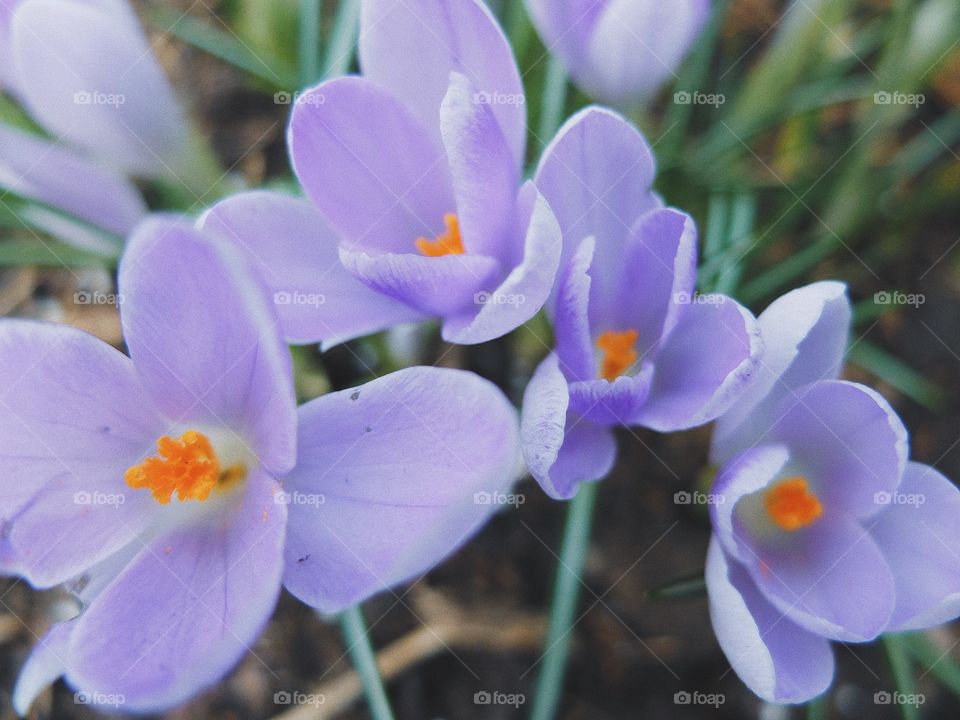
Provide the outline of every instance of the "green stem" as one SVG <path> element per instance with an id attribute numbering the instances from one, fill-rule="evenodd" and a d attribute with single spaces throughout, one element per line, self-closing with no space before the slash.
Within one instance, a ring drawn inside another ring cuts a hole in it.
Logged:
<path id="1" fill-rule="evenodd" d="M 320 0 L 300 0 L 300 10 L 298 44 L 299 85 L 301 89 L 313 84 L 320 79 L 320 37 L 321 7 Z"/>
<path id="2" fill-rule="evenodd" d="M 568 86 L 566 72 L 562 64 L 555 56 L 551 55 L 548 61 L 540 118 L 538 126 L 538 138 L 542 146 L 546 146 L 560 127 L 566 103 Z"/>
<path id="3" fill-rule="evenodd" d="M 348 647 L 348 653 L 362 682 L 365 694 L 373 720 L 393 720 L 394 717 L 376 661 L 375 653 L 369 639 L 368 632 L 360 607 L 355 606 L 341 613 L 340 620 L 341 629 Z"/>
<path id="4" fill-rule="evenodd" d="M 574 499 L 569 504 L 555 582 L 546 641 L 546 646 L 532 704 L 531 720 L 552 720 L 557 713 L 570 646 L 572 627 L 580 593 L 581 577 L 589 542 L 598 483 L 583 483 Z"/>

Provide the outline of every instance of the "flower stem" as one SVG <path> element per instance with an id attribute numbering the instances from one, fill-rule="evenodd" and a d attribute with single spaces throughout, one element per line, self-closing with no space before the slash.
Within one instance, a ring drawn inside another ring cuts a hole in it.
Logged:
<path id="1" fill-rule="evenodd" d="M 341 613 L 340 620 L 341 629 L 348 647 L 348 653 L 362 682 L 365 694 L 373 720 L 393 720 L 394 717 L 376 661 L 375 654 L 369 639 L 367 627 L 359 606 L 355 606 Z"/>
<path id="2" fill-rule="evenodd" d="M 581 576 L 588 547 L 598 483 L 582 483 L 575 498 L 569 504 L 555 582 L 546 641 L 546 646 L 532 704 L 531 720 L 552 720 L 557 713 L 570 645 L 572 626 L 580 594 Z"/>
<path id="3" fill-rule="evenodd" d="M 334 21 L 334 25 L 329 39 L 324 72 L 324 76 L 328 78 L 340 76 L 347 72 L 351 65 L 356 47 L 358 28 L 360 17 L 360 0 L 341 0 Z"/>
<path id="4" fill-rule="evenodd" d="M 299 83 L 301 89 L 313 84 L 320 79 L 320 42 L 321 4 L 320 0 L 300 0 L 300 8 L 298 46 Z"/>
<path id="5" fill-rule="evenodd" d="M 555 56 L 551 55 L 548 62 L 537 135 L 541 145 L 546 146 L 560 127 L 563 117 L 567 96 L 567 74 L 562 64 Z"/>

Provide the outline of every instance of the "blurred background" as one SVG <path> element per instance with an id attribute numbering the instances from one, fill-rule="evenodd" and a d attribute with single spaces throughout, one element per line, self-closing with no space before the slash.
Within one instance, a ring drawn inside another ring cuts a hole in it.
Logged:
<path id="1" fill-rule="evenodd" d="M 960 479 L 960 20 L 956 0 L 718 0 L 712 21 L 668 87 L 635 120 L 648 136 L 661 167 L 657 187 L 668 203 L 692 212 L 699 224 L 702 251 L 701 290 L 728 292 L 758 312 L 782 292 L 815 279 L 836 278 L 848 282 L 857 312 L 847 377 L 874 385 L 889 399 L 912 431 L 913 457 Z M 809 708 L 765 708 L 732 673 L 712 634 L 701 580 L 710 528 L 704 506 L 686 503 L 684 494 L 706 488 L 708 428 L 667 437 L 643 430 L 621 432 L 620 462 L 601 488 L 561 718 L 764 718 L 951 718 L 960 710 L 960 626 L 951 626 L 886 644 L 835 645 L 839 669 L 831 694 Z M 365 606 L 375 645 L 383 652 L 394 706 L 400 719 L 524 718 L 537 671 L 564 510 L 527 479 L 517 489 L 518 499 L 455 557 L 411 587 L 380 595 Z M 300 52 L 302 9 L 298 0 L 141 0 L 135 3 L 158 58 L 232 179 L 223 187 L 266 186 L 296 191 L 283 146 L 292 93 L 326 75 L 353 71 L 357 2 L 317 2 L 320 58 L 305 69 Z M 269 627 L 237 670 L 217 687 L 166 718 L 181 720 L 367 718 L 338 630 L 285 594 Z M 21 199 L 0 194 L 0 314 L 70 323 L 122 348 L 113 284 L 116 259 L 65 246 L 22 221 Z M 517 402 L 549 339 L 549 327 L 538 320 L 502 339 L 479 347 L 446 347 L 434 327 L 405 328 L 333 350 L 295 349 L 301 399 L 358 384 L 412 362 L 471 368 L 498 383 Z M 52 621 L 74 612 L 68 596 L 7 581 L 0 588 L 0 718 L 14 718 L 9 694 L 30 647 Z M 514 46 L 526 87 L 530 128 L 539 128 L 548 58 L 519 1 L 492 2 Z M 60 682 L 37 701 L 32 717 L 70 720 L 97 717 Z M 197 212 L 218 196 L 185 198 L 160 182 L 142 187 L 151 206 Z M 876 692 L 922 692 L 922 706 L 877 705 Z M 11 98 L 0 96 L 0 120 L 29 125 Z M 591 101 L 570 87 L 565 116 Z M 716 695 L 715 704 L 684 704 L 682 693 Z M 529 160 L 535 163 L 546 139 L 532 131 Z M 514 701 L 485 705 L 485 693 L 512 696 Z"/>

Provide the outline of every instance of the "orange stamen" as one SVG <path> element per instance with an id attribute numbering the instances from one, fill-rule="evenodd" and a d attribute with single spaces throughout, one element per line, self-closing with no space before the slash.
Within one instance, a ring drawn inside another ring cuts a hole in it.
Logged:
<path id="1" fill-rule="evenodd" d="M 429 257 L 439 257 L 449 255 L 459 255 L 465 252 L 460 232 L 458 217 L 454 213 L 449 213 L 444 216 L 444 221 L 447 231 L 437 236 L 435 240 L 430 240 L 425 237 L 418 237 L 415 242 L 417 250 L 423 255 Z"/>
<path id="2" fill-rule="evenodd" d="M 192 500 L 205 501 L 218 484 L 228 484 L 243 477 L 247 471 L 242 464 L 237 464 L 221 472 L 220 462 L 208 438 L 202 433 L 190 430 L 177 439 L 164 435 L 157 440 L 157 456 L 147 457 L 143 463 L 128 468 L 124 476 L 126 484 L 133 489 L 149 489 L 154 499 L 161 504 L 168 504 L 176 492 L 180 501 Z"/>
<path id="3" fill-rule="evenodd" d="M 596 342 L 598 349 L 604 353 L 600 375 L 604 380 L 612 381 L 621 376 L 635 364 L 639 356 L 635 348 L 638 340 L 639 335 L 637 330 L 632 329 L 623 332 L 611 331 L 606 331 L 599 336 Z"/>
<path id="4" fill-rule="evenodd" d="M 805 478 L 797 476 L 786 479 L 776 484 L 766 492 L 764 499 L 766 510 L 771 520 L 782 529 L 791 532 L 809 526 L 823 514 L 823 508 L 817 496 L 811 492 Z"/>

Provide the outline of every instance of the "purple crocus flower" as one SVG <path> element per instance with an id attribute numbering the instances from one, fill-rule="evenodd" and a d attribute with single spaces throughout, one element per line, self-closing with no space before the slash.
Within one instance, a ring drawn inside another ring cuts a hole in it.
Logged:
<path id="1" fill-rule="evenodd" d="M 954 619 L 960 612 L 960 559 L 954 551 L 960 541 L 960 491 L 934 468 L 908 460 L 907 432 L 889 404 L 871 388 L 834 379 L 842 364 L 849 328 L 850 310 L 843 285 L 826 281 L 792 292 L 774 303 L 758 318 L 766 346 L 757 383 L 718 425 L 713 457 L 722 465 L 713 490 L 712 518 L 714 533 L 708 554 L 706 576 L 712 621 L 718 640 L 735 671 L 756 694 L 771 702 L 794 703 L 809 701 L 830 686 L 835 666 L 829 641 L 862 642 L 884 633 L 921 629 Z"/>
<path id="2" fill-rule="evenodd" d="M 572 498 L 579 482 L 600 479 L 609 472 L 617 454 L 612 428 L 618 425 L 638 425 L 662 431 L 673 431 L 707 423 L 729 408 L 753 372 L 761 342 L 754 317 L 733 300 L 721 295 L 696 296 L 696 230 L 691 217 L 663 206 L 651 189 L 655 171 L 654 160 L 644 139 L 632 125 L 611 111 L 590 107 L 569 120 L 545 153 L 534 181 L 557 214 L 563 233 L 563 257 L 552 307 L 557 349 L 537 369 L 525 393 L 522 423 L 523 450 L 531 472 L 552 498 Z"/>
<path id="3" fill-rule="evenodd" d="M 0 124 L 0 187 L 51 207 L 34 209 L 23 219 L 70 243 L 96 251 L 117 250 L 83 226 L 84 222 L 121 238 L 127 235 L 145 214 L 145 204 L 128 176 L 158 178 L 205 190 L 210 179 L 206 153 L 194 142 L 187 118 L 153 53 L 133 10 L 125 0 L 0 0 L 0 86 L 24 106 L 35 122 L 53 138 L 49 140 Z M 62 215 L 64 210 L 80 223 Z"/>
<path id="4" fill-rule="evenodd" d="M 710 0 L 675 0 L 669 3 L 658 0 L 526 0 L 527 7 L 535 25 L 549 51 L 559 57 L 578 86 L 594 98 L 617 107 L 630 108 L 648 99 L 672 77 L 703 28 L 710 11 Z"/>
<path id="5" fill-rule="evenodd" d="M 519 188 L 525 143 L 525 104 L 520 77 L 509 43 L 481 0 L 363 0 L 359 52 L 363 75 L 326 81 L 300 97 L 293 111 L 288 137 L 293 167 L 311 203 L 263 193 L 234 197 L 214 208 L 205 221 L 248 250 L 257 265 L 267 268 L 266 282 L 285 298 L 293 290 L 309 294 L 323 293 L 329 302 L 307 312 L 300 308 L 281 309 L 286 337 L 297 342 L 323 341 L 326 346 L 404 322 L 440 318 L 445 340 L 471 345 L 501 336 L 535 316 L 550 294 L 561 248 L 559 229 L 549 206 L 530 182 Z M 330 284 L 346 293 L 335 299 L 321 288 Z M 303 279 L 304 284 L 290 284 L 289 278 Z"/>
<path id="6" fill-rule="evenodd" d="M 297 596 L 325 611 L 336 612 L 385 588 L 424 573 L 469 536 L 497 507 L 475 499 L 502 493 L 518 474 L 517 413 L 490 383 L 462 371 L 418 367 L 381 378 L 359 388 L 326 395 L 296 409 L 289 354 L 278 334 L 271 306 L 238 253 L 178 220 L 150 219 L 134 233 L 119 270 L 122 322 L 130 357 L 73 328 L 10 319 L 0 323 L 0 369 L 4 382 L 0 414 L 0 463 L 5 481 L 0 489 L 0 567 L 42 589 L 68 582 L 83 608 L 75 618 L 54 625 L 35 648 L 16 686 L 14 704 L 22 714 L 43 687 L 61 675 L 97 705 L 120 704 L 125 711 L 150 712 L 176 705 L 224 676 L 254 641 L 273 610 L 282 582 Z"/>

